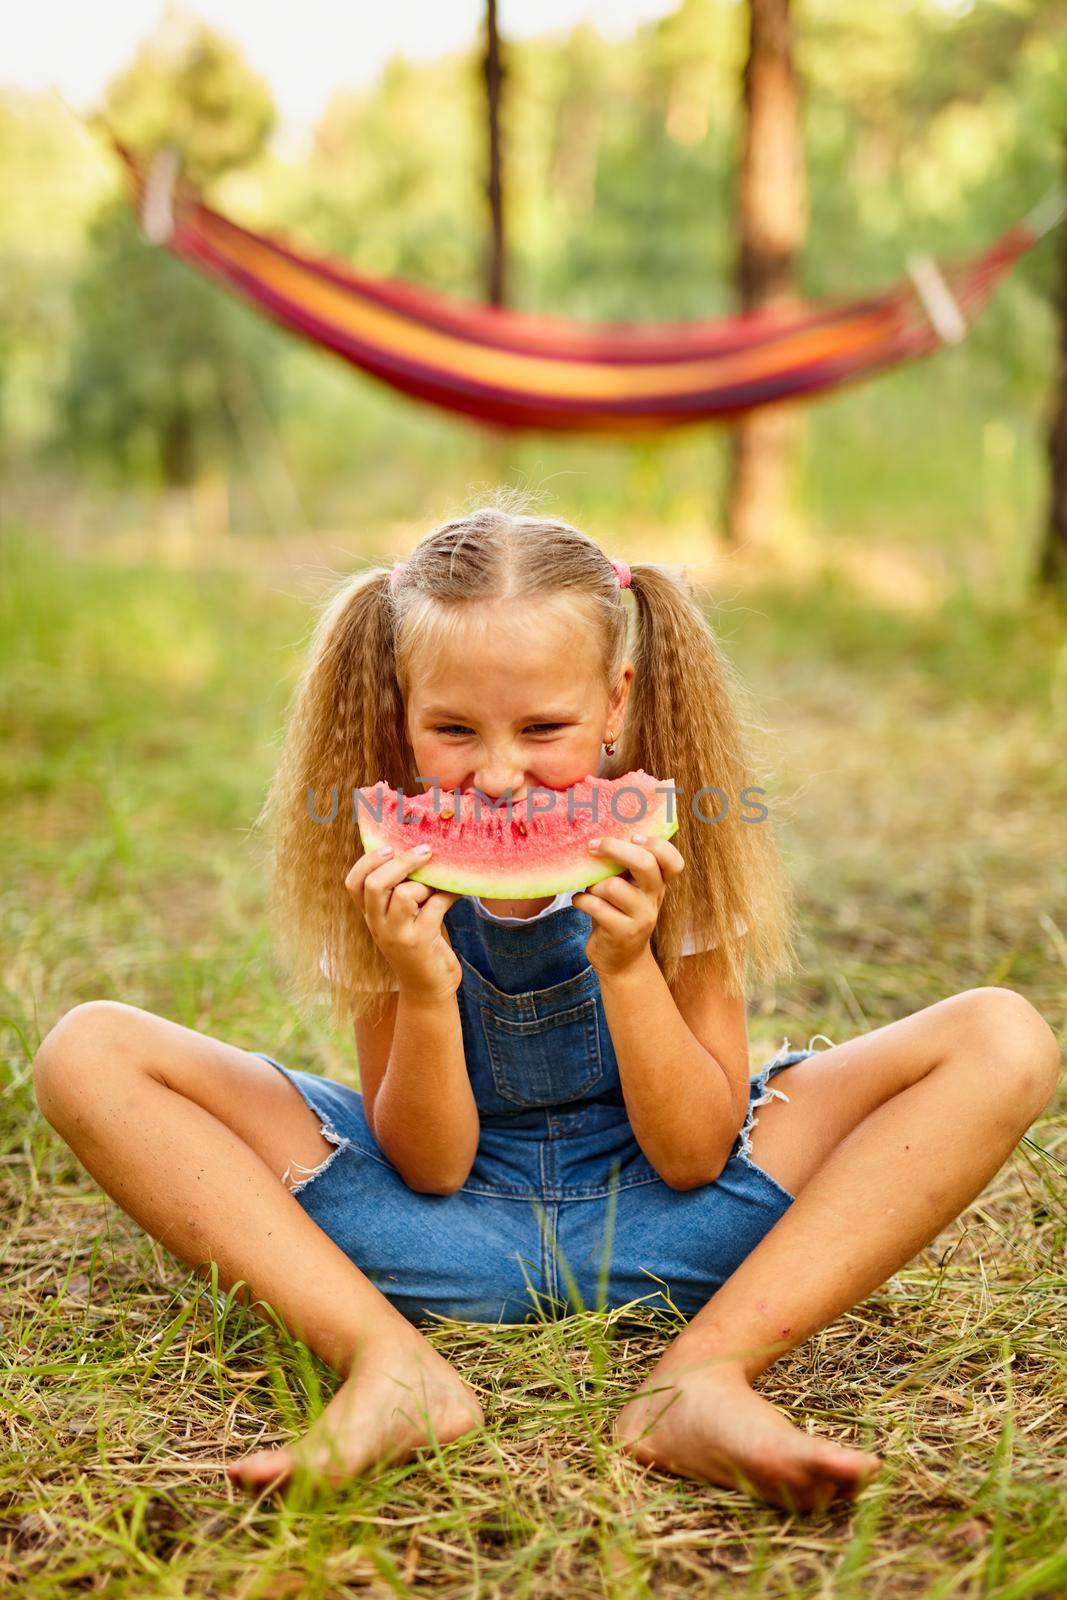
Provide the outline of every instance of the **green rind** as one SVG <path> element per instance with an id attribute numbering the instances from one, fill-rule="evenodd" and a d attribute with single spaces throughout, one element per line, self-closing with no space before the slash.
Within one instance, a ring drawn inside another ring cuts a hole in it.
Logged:
<path id="1" fill-rule="evenodd" d="M 493 874 L 492 878 L 474 877 L 471 873 L 453 870 L 443 863 L 432 862 L 407 874 L 411 880 L 447 892 L 487 899 L 536 899 L 585 888 L 627 870 L 625 863 L 604 861 L 600 858 L 590 856 L 591 869 L 578 861 L 572 869 L 562 869 L 539 878 L 525 874 L 521 879 L 504 873 Z M 635 820 L 633 829 L 655 837 L 669 838 L 679 829 L 676 815 L 669 824 L 664 817 L 658 824 L 651 824 L 646 820 Z M 375 833 L 372 823 L 360 822 L 359 827 L 365 851 L 369 854 L 386 841 L 385 833 Z M 629 834 L 610 833 L 602 829 L 600 835 L 609 841 L 613 838 L 628 838 Z M 589 835 L 596 831 L 590 826 Z"/>

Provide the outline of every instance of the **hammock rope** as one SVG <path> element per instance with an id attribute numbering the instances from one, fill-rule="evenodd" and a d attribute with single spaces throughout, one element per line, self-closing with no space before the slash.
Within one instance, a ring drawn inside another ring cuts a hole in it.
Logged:
<path id="1" fill-rule="evenodd" d="M 1065 216 L 1065 196 L 1057 192 L 978 255 L 955 264 L 935 263 L 930 256 L 909 258 L 909 279 L 867 298 L 785 306 L 723 318 L 656 322 L 582 322 L 556 316 L 477 304 L 397 279 L 372 277 L 345 264 L 305 253 L 278 237 L 245 228 L 208 206 L 179 175 L 173 152 L 161 151 L 150 166 L 117 142 L 146 237 L 237 294 L 273 320 L 407 395 L 500 429 L 635 435 L 709 421 L 728 421 L 759 406 L 816 396 L 959 340 L 1014 262 Z"/>

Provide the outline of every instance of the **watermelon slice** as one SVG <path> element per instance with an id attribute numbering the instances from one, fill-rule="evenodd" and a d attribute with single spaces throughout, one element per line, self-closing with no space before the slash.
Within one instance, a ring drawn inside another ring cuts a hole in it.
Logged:
<path id="1" fill-rule="evenodd" d="M 436 809 L 434 791 L 405 797 L 382 781 L 354 791 L 356 818 L 365 852 L 369 853 L 387 843 L 400 852 L 428 842 L 434 851 L 428 863 L 410 872 L 411 879 L 442 890 L 487 899 L 536 899 L 586 887 L 627 870 L 625 864 L 589 852 L 590 838 L 628 838 L 635 832 L 668 838 L 678 830 L 677 795 L 671 779 L 660 780 L 638 769 L 613 780 L 590 777 L 564 790 L 537 788 L 511 804 L 510 822 L 506 806 L 494 807 L 488 798 L 472 792 L 439 790 Z"/>

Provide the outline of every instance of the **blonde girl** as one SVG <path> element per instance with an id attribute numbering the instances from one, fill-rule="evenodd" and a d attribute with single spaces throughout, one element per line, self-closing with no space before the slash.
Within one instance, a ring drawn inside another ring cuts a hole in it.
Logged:
<path id="1" fill-rule="evenodd" d="M 742 688 L 688 586 L 652 561 L 627 567 L 567 522 L 488 506 L 432 529 L 403 562 L 344 580 L 323 612 L 289 714 L 286 742 L 264 810 L 275 833 L 274 905 L 303 995 L 328 975 L 336 1019 L 353 1022 L 362 1093 L 113 1000 L 78 1004 L 54 1025 L 35 1058 L 36 1094 L 43 1113 L 115 1201 L 180 1259 L 267 1304 L 344 1379 L 325 1411 L 297 1444 L 252 1453 L 229 1468 L 244 1483 L 282 1482 L 300 1464 L 335 1478 L 476 1431 L 485 1420 L 476 1394 L 420 1331 L 438 1313 L 492 1323 L 637 1302 L 674 1306 L 688 1320 L 614 1421 L 615 1440 L 641 1462 L 803 1508 L 854 1495 L 878 1468 L 877 1457 L 798 1428 L 752 1388 L 769 1364 L 871 1292 L 956 1217 L 994 1175 L 1052 1094 L 1060 1057 L 1054 1033 L 1025 997 L 1001 986 L 967 990 L 830 1048 L 784 1049 L 751 1076 L 745 985 L 791 969 L 793 905 L 743 735 Z M 677 834 L 598 846 L 622 870 L 583 892 L 508 904 L 436 891 L 410 878 L 424 855 L 363 853 L 350 795 L 379 779 L 412 795 L 433 784 L 520 804 L 536 785 L 561 792 L 591 775 L 612 778 L 638 768 L 677 788 Z"/>

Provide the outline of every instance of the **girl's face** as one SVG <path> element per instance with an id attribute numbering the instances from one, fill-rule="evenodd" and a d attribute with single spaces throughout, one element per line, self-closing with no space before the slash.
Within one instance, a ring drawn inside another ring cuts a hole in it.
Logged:
<path id="1" fill-rule="evenodd" d="M 509 789 L 515 802 L 536 786 L 564 789 L 598 772 L 602 745 L 609 730 L 619 738 L 634 670 L 631 660 L 624 663 L 615 697 L 605 696 L 587 623 L 571 609 L 506 602 L 482 607 L 446 650 L 414 662 L 406 710 L 406 728 L 420 779 L 428 790 L 435 779 L 443 790 L 479 790 L 495 800 Z"/>

